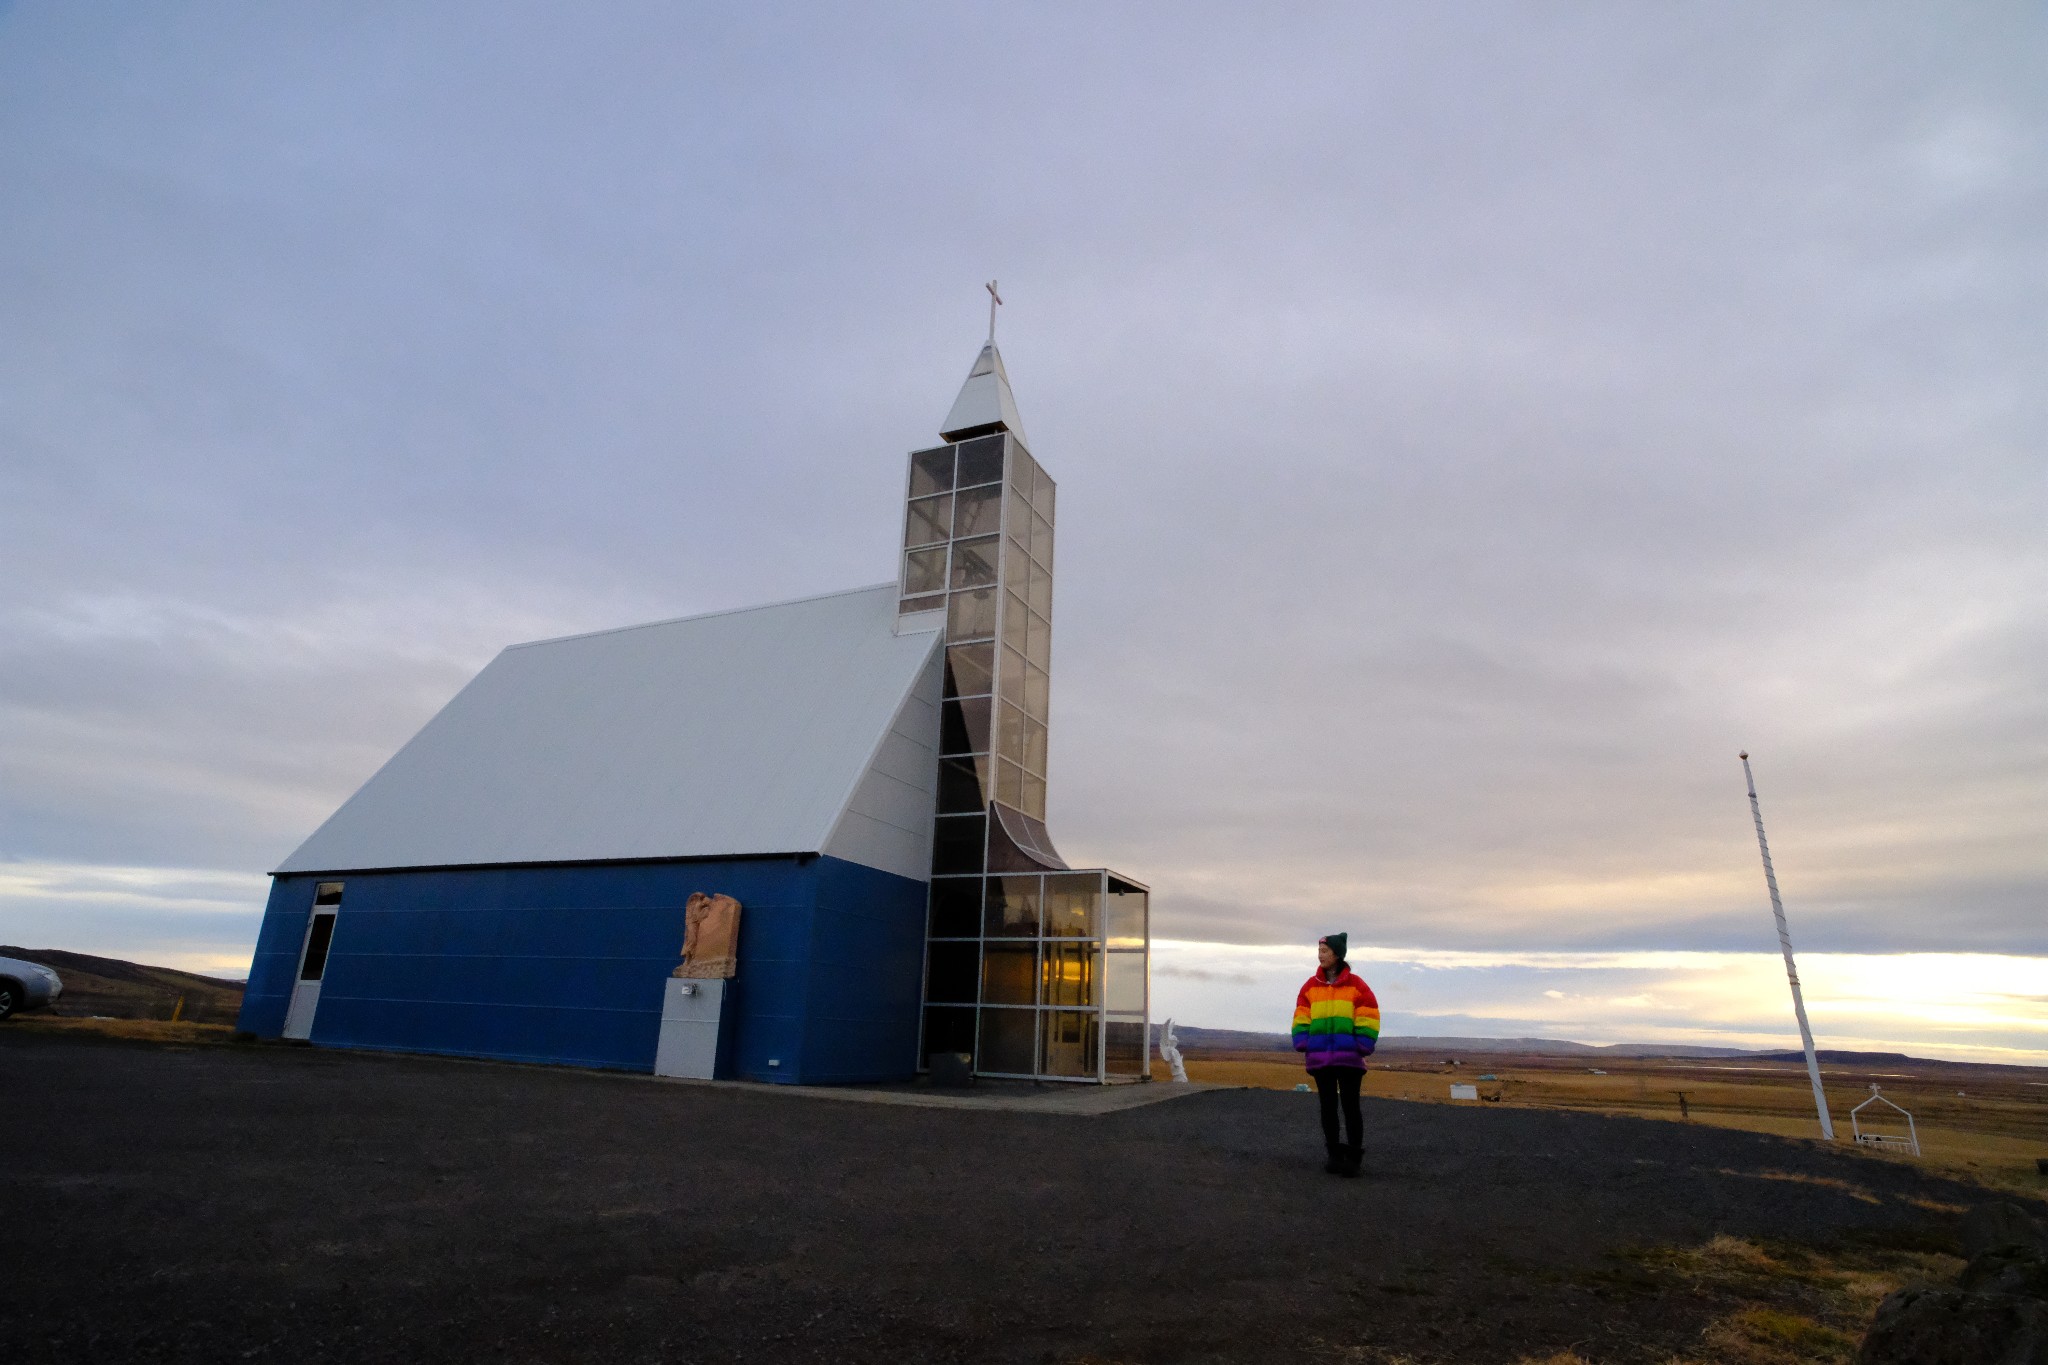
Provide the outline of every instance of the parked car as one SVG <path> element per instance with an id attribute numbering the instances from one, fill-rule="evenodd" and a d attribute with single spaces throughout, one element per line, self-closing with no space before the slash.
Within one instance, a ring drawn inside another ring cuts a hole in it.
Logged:
<path id="1" fill-rule="evenodd" d="M 18 959 L 0 957 L 0 1020 L 5 1020 L 20 1012 L 52 1007 L 63 991 L 63 984 L 57 973 L 42 965 Z"/>

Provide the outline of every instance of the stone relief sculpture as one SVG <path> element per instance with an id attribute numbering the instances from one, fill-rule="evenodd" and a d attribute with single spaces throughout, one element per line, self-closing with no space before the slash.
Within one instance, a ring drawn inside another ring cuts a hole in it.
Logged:
<path id="1" fill-rule="evenodd" d="M 701 892 L 691 894 L 686 904 L 686 932 L 682 950 L 683 961 L 671 974 L 678 978 L 713 979 L 730 978 L 736 974 L 737 944 L 741 906 L 734 898 L 724 895 L 707 895 Z"/>

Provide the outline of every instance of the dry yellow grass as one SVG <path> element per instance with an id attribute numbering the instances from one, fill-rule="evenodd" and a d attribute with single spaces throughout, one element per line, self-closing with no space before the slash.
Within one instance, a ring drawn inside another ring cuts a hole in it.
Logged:
<path id="1" fill-rule="evenodd" d="M 223 1044 L 233 1038 L 234 1030 L 230 1025 L 156 1020 L 73 1018 L 42 1016 L 25 1016 L 8 1022 L 5 1027 L 37 1032 L 172 1044 Z"/>
<path id="2" fill-rule="evenodd" d="M 1766 1307 L 1756 1307 L 1738 1311 L 1715 1323 L 1704 1335 L 1703 1342 L 1714 1352 L 1710 1358 L 1725 1365 L 1831 1365 L 1852 1361 L 1858 1343 L 1856 1337 L 1803 1315 Z"/>
<path id="3" fill-rule="evenodd" d="M 1842 1180 L 1781 1171 L 1740 1172 L 1729 1168 L 1721 1168 L 1717 1174 L 1738 1178 L 1797 1183 L 1833 1189 L 1865 1203 L 1877 1205 L 1884 1201 L 1865 1187 Z"/>
<path id="4" fill-rule="evenodd" d="M 1449 1098 L 1450 1084 L 1474 1084 L 1495 1103 L 1513 1107 L 1558 1108 L 1697 1123 L 1814 1140 L 1820 1137 L 1805 1072 L 1795 1064 L 1755 1065 L 1616 1059 L 1602 1062 L 1605 1075 L 1591 1075 L 1587 1067 L 1552 1058 L 1474 1058 L 1456 1069 L 1398 1055 L 1368 1071 L 1362 1093 L 1376 1098 L 1481 1107 Z M 1874 1160 L 1901 1160 L 1991 1186 L 2034 1192 L 2048 1191 L 2048 1181 L 2036 1169 L 2036 1158 L 2048 1157 L 2048 1085 L 2013 1077 L 1995 1078 L 1959 1071 L 1898 1076 L 1850 1071 L 1827 1078 L 1839 1146 Z M 1848 1111 L 1866 1097 L 1869 1074 L 1883 1076 L 1884 1093 L 1914 1112 L 1922 1156 L 1850 1144 Z M 1288 1054 L 1235 1054 L 1190 1057 L 1187 1064 L 1190 1079 L 1290 1091 L 1307 1080 L 1298 1060 Z"/>
<path id="5" fill-rule="evenodd" d="M 1947 1281 L 1961 1268 L 1960 1259 L 1938 1254 L 1879 1249 L 1822 1251 L 1799 1246 L 1765 1246 L 1725 1235 L 1693 1248 L 1646 1248 L 1631 1254 L 1638 1270 L 1659 1285 L 1735 1303 L 1706 1327 L 1696 1347 L 1671 1358 L 1666 1365 L 1847 1365 L 1876 1306 L 1885 1295 L 1907 1284 Z"/>

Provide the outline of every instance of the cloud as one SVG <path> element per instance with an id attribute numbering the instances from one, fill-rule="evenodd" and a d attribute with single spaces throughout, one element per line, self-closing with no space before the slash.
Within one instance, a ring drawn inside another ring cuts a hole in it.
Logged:
<path id="1" fill-rule="evenodd" d="M 893 564 L 904 452 L 928 441 L 979 340 L 981 279 L 1004 279 L 1003 346 L 1037 453 L 1061 482 L 1050 815 L 1062 851 L 1151 882 L 1156 928 L 1180 940 L 1263 945 L 1320 934 L 1501 956 L 1493 971 L 1555 972 L 1515 953 L 1771 952 L 1774 942 L 1734 751 L 1751 748 L 1795 938 L 1802 950 L 2026 959 L 2048 954 L 2048 631 L 2039 270 L 2048 179 L 2039 16 L 1769 9 L 1531 16 L 1369 8 L 1275 19 L 1242 11 L 595 11 L 455 4 L 428 12 L 15 9 L 0 56 L 0 379 L 0 855 L 52 866 L 271 867 L 504 643 L 876 582 Z M 1530 1007 L 1667 990 L 1591 980 Z M 170 943 L 181 920 L 134 913 L 135 942 Z"/>
<path id="2" fill-rule="evenodd" d="M 0 922 L 12 946 L 61 949 L 134 960 L 239 979 L 248 973 L 250 950 L 269 889 L 268 878 L 259 873 L 187 868 L 86 866 L 0 860 Z"/>
<path id="3" fill-rule="evenodd" d="M 1153 976 L 1189 981 L 1243 985 L 1256 985 L 1256 979 L 1251 973 L 1222 971 L 1180 966 L 1162 961 L 1153 967 Z"/>

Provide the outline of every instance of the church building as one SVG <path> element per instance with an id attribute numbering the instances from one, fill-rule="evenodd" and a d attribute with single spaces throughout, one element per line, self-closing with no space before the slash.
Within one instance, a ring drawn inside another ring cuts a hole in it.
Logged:
<path id="1" fill-rule="evenodd" d="M 897 582 L 789 602 L 507 647 L 276 869 L 240 1019 L 244 1032 L 332 1045 L 799 1084 L 898 1081 L 962 1053 L 978 1075 L 1105 1083 L 1148 1075 L 1148 890 L 1108 869 L 1070 869 L 1055 850 L 1046 825 L 1055 484 L 1029 452 L 1003 361 L 992 340 L 981 351 L 933 446 L 910 454 Z M 729 981 L 678 980 L 686 901 L 696 892 L 740 903 L 736 963 Z"/>

